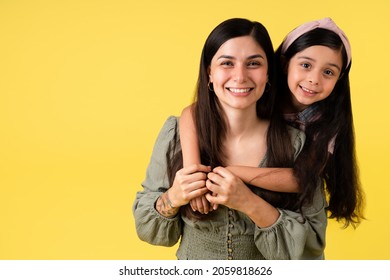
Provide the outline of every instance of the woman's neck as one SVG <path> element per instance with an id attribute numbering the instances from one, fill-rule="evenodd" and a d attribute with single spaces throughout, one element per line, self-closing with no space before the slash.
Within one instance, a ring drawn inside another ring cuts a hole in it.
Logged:
<path id="1" fill-rule="evenodd" d="M 232 165 L 259 166 L 260 163 L 266 152 L 267 147 L 266 140 L 269 122 L 268 120 L 258 118 L 255 110 L 250 113 L 241 111 L 234 113 L 230 112 L 226 114 L 227 122 L 227 133 L 223 144 L 226 154 L 226 165 Z"/>
<path id="2" fill-rule="evenodd" d="M 253 131 L 262 121 L 258 117 L 256 113 L 256 108 L 253 110 L 230 110 L 229 112 L 225 112 L 227 124 L 227 138 L 236 137 L 242 137 Z"/>

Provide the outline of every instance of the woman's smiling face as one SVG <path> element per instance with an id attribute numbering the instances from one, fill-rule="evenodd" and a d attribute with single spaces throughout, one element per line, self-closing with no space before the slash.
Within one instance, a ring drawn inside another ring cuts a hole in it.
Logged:
<path id="1" fill-rule="evenodd" d="M 210 77 L 210 81 L 213 85 L 213 89 L 224 109 L 232 108 L 237 109 L 245 109 L 252 106 L 256 106 L 256 102 L 260 99 L 263 94 L 268 78 L 268 64 L 265 52 L 251 36 L 244 36 L 231 39 L 227 41 L 221 46 L 212 59 L 209 72 Z"/>

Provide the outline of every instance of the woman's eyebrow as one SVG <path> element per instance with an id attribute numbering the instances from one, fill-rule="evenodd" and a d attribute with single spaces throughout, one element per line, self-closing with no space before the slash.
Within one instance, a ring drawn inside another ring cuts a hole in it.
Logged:
<path id="1" fill-rule="evenodd" d="M 254 54 L 256 55 L 252 55 L 247 58 L 250 59 L 260 58 L 264 59 L 264 57 L 260 54 Z"/>
<path id="2" fill-rule="evenodd" d="M 264 58 L 261 54 L 255 54 L 253 55 L 252 55 L 248 57 L 246 58 L 248 59 L 261 58 L 265 59 Z M 229 55 L 221 55 L 221 56 L 217 58 L 219 59 L 234 59 L 234 57 Z"/>
<path id="3" fill-rule="evenodd" d="M 221 56 L 217 58 L 219 59 L 234 59 L 234 57 L 229 55 L 221 55 Z"/>

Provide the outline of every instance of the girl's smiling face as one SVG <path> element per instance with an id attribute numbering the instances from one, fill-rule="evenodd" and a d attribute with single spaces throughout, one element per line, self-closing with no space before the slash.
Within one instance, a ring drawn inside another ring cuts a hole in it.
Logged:
<path id="1" fill-rule="evenodd" d="M 333 90 L 340 76 L 342 67 L 342 55 L 340 50 L 335 50 L 325 46 L 319 45 L 315 45 L 307 48 L 293 56 L 288 63 L 288 69 L 287 78 L 288 84 L 291 94 L 293 106 L 299 111 L 304 109 L 316 102 L 323 100 L 329 96 Z"/>
<path id="2" fill-rule="evenodd" d="M 228 108 L 243 109 L 253 106 L 255 107 L 257 102 L 263 94 L 268 78 L 268 65 L 265 52 L 251 36 L 243 36 L 228 40 L 221 46 L 212 59 L 209 71 L 210 81 L 213 85 L 214 91 L 225 110 Z"/>

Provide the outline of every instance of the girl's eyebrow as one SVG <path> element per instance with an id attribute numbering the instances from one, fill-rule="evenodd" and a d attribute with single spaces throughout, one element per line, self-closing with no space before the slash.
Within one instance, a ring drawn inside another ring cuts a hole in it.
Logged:
<path id="1" fill-rule="evenodd" d="M 316 60 L 312 58 L 307 56 L 300 56 L 296 58 L 301 59 L 306 59 L 312 61 L 316 62 L 314 61 Z M 328 65 L 336 68 L 340 71 L 341 71 L 341 69 L 339 65 L 332 63 L 328 63 Z"/>
<path id="2" fill-rule="evenodd" d="M 263 59 L 265 58 L 260 54 L 255 54 L 250 56 L 246 59 L 262 58 Z M 229 55 L 222 55 L 216 60 L 223 59 L 234 59 L 234 57 Z"/>

